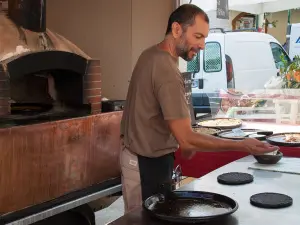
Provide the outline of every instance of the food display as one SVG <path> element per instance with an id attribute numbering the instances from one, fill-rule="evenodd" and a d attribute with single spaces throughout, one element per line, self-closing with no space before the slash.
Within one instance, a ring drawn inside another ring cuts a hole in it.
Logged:
<path id="1" fill-rule="evenodd" d="M 243 94 L 244 93 L 240 91 L 235 89 L 230 89 L 230 87 L 227 91 L 227 93 L 238 96 L 242 96 Z"/>
<path id="2" fill-rule="evenodd" d="M 198 125 L 199 125 L 203 127 L 220 128 L 226 128 L 224 129 L 235 128 L 240 127 L 242 125 L 242 121 L 238 119 L 230 118 L 217 118 L 215 119 L 205 120 L 198 123 Z"/>

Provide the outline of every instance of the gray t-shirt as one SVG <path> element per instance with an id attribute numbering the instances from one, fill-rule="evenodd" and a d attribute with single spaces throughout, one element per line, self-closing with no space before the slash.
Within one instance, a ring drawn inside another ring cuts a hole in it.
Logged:
<path id="1" fill-rule="evenodd" d="M 124 145 L 132 152 L 147 157 L 158 157 L 176 151 L 178 147 L 178 143 L 172 134 L 168 126 L 167 120 L 190 118 L 189 106 L 185 97 L 185 88 L 184 81 L 178 68 L 176 58 L 172 57 L 169 53 L 160 49 L 156 45 L 142 52 L 134 69 L 128 91 L 125 107 L 121 124 L 121 134 L 123 137 Z"/>

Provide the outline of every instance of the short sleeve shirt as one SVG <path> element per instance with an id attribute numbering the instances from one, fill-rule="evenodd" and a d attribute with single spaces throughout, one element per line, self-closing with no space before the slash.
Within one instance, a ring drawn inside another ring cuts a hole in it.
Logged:
<path id="1" fill-rule="evenodd" d="M 121 123 L 121 134 L 123 138 L 124 145 L 132 152 L 147 157 L 158 157 L 176 151 L 178 147 L 178 143 L 169 129 L 167 121 L 170 120 L 190 118 L 189 106 L 185 96 L 185 87 L 184 80 L 178 68 L 176 58 L 172 57 L 169 53 L 160 49 L 155 45 L 142 53 L 138 60 L 133 72 L 129 87 L 125 106 Z"/>

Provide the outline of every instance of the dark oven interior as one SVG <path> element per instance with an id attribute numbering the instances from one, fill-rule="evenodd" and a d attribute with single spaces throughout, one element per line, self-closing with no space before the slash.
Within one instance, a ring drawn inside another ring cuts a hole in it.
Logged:
<path id="1" fill-rule="evenodd" d="M 15 119 L 17 115 L 22 117 L 27 116 L 36 116 L 40 114 L 48 115 L 51 114 L 72 116 L 75 115 L 85 115 L 90 113 L 90 108 L 89 104 L 83 104 L 83 74 L 79 74 L 75 72 L 71 71 L 56 69 L 45 71 L 39 71 L 35 73 L 23 75 L 14 79 L 11 77 L 10 82 L 11 114 Z"/>
<path id="2" fill-rule="evenodd" d="M 0 126 L 23 125 L 55 120 L 73 118 L 98 113 L 100 112 L 101 100 L 101 88 L 100 65 L 98 60 L 88 60 L 75 54 L 57 51 L 35 53 L 29 54 L 13 60 L 7 64 L 6 70 L 2 67 L 0 71 L 1 84 L 0 89 L 0 108 L 1 115 L 0 122 Z"/>

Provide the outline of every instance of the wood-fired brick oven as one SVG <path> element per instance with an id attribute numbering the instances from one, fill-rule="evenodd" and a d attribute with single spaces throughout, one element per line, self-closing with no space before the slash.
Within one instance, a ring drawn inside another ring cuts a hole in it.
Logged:
<path id="1" fill-rule="evenodd" d="M 58 34 L 46 29 L 45 14 L 46 10 L 45 1 L 27 1 L 11 0 L 9 3 L 8 16 L 2 13 L 0 17 L 0 115 L 3 118 L 15 119 L 36 118 L 40 116 L 41 111 L 43 116 L 56 113 L 63 114 L 68 117 L 99 113 L 101 108 L 101 80 L 100 61 L 96 59 L 92 59 L 76 46 Z"/>
<path id="2" fill-rule="evenodd" d="M 15 212 L 53 200 L 70 193 L 107 182 L 115 179 L 119 180 L 120 170 L 118 162 L 120 146 L 119 139 L 121 112 L 101 114 L 101 81 L 100 60 L 92 59 L 75 45 L 60 35 L 47 29 L 45 20 L 46 4 L 45 0 L 9 0 L 8 15 L 0 12 L 0 178 L 0 219 L 2 214 Z M 41 112 L 29 111 L 30 107 L 39 107 L 43 105 L 50 106 Z M 59 117 L 62 112 L 65 116 Z"/>

